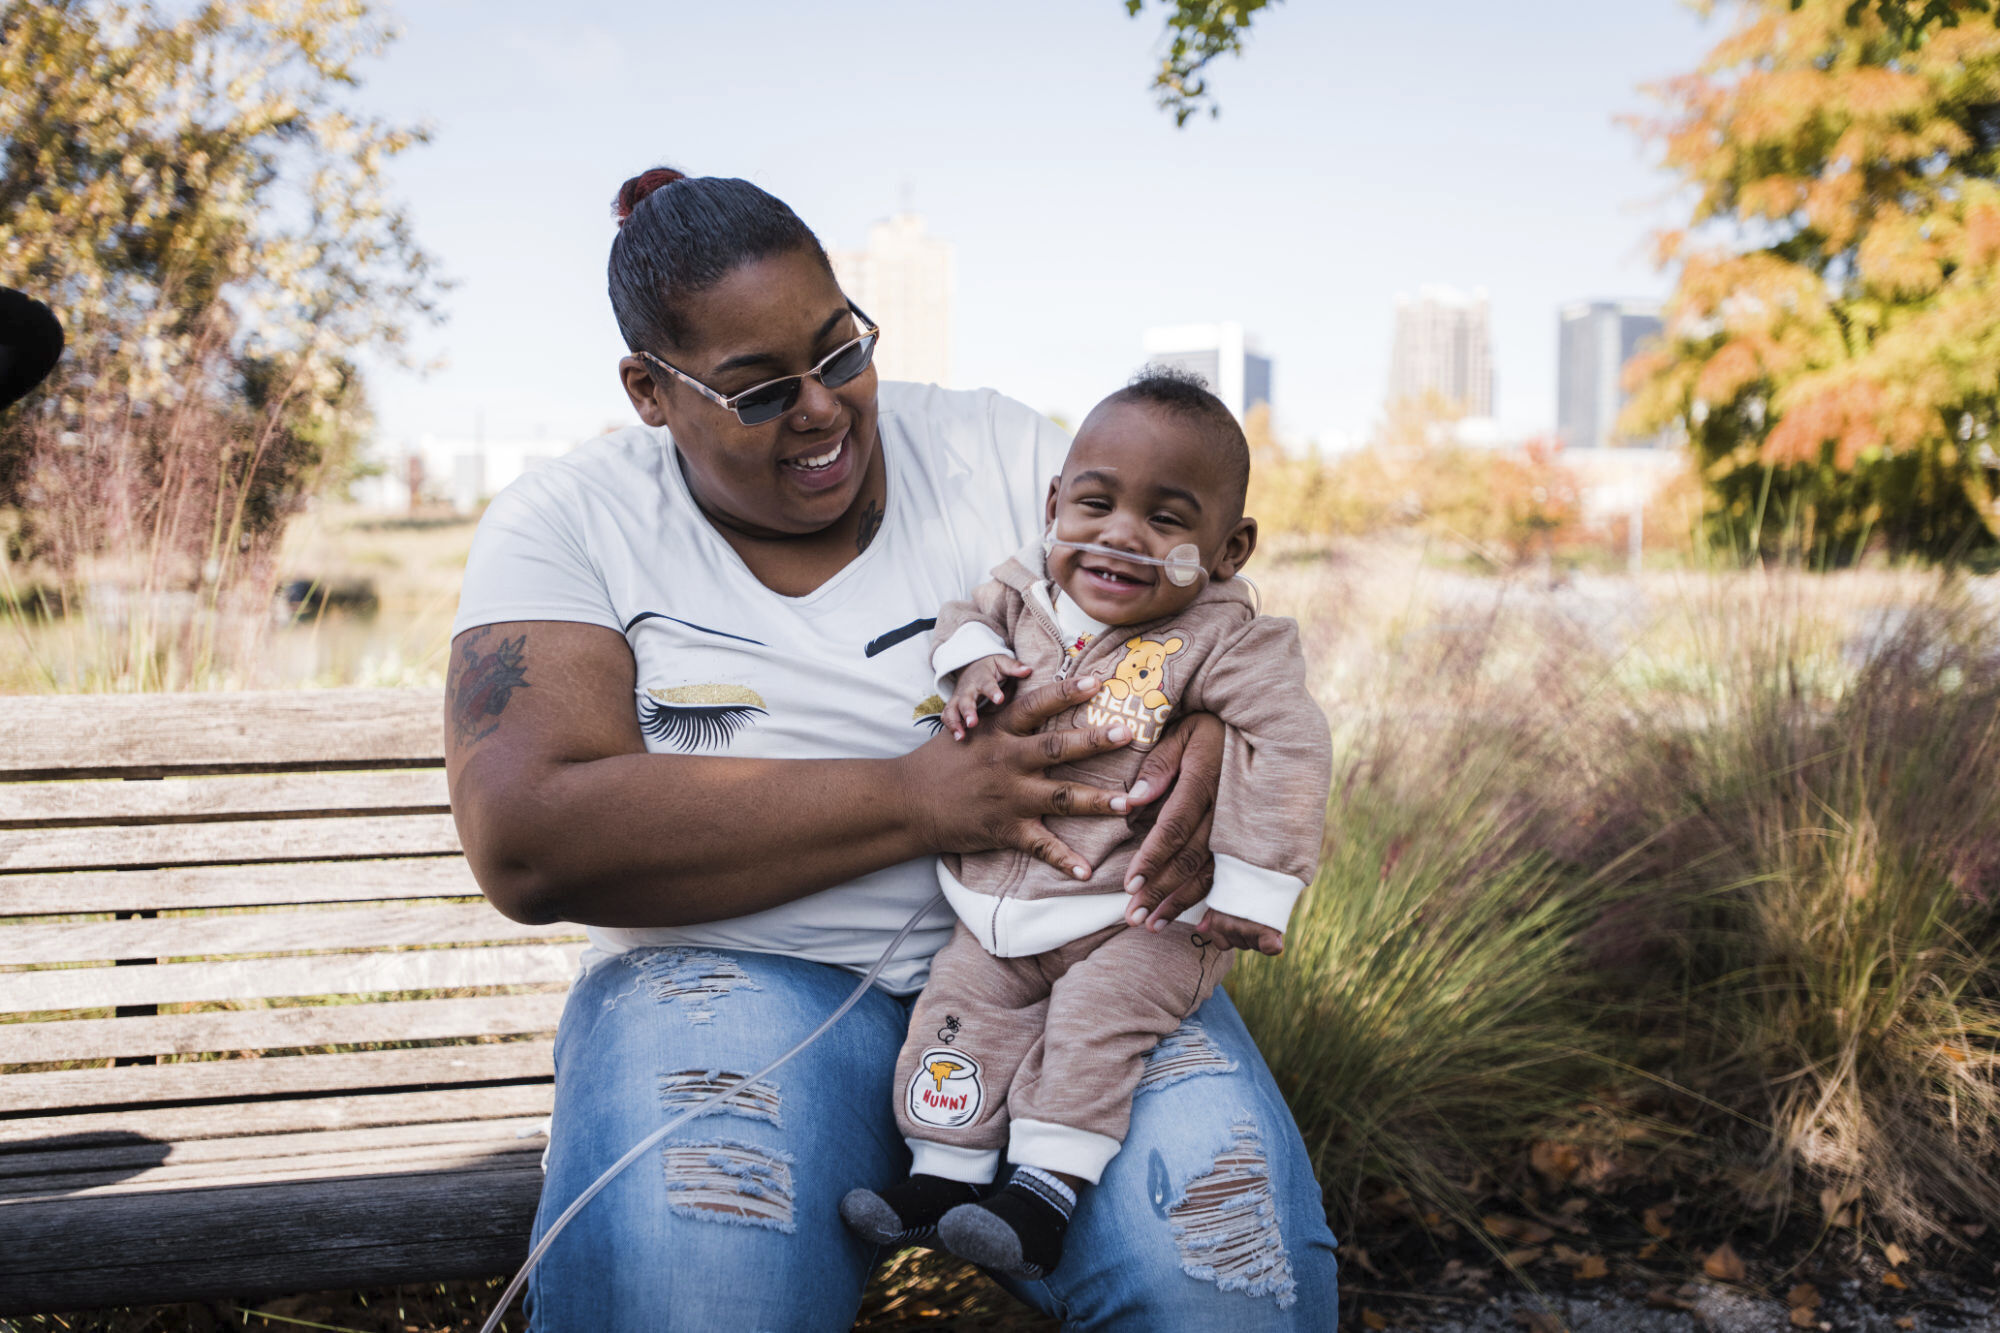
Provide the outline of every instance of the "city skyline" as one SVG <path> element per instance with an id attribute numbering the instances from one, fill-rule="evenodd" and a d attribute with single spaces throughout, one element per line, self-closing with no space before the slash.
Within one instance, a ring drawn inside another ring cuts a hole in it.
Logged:
<path id="1" fill-rule="evenodd" d="M 1147 329 L 1140 341 L 1146 364 L 1166 367 L 1198 376 L 1241 422 L 1257 405 L 1272 407 L 1273 360 L 1239 322 L 1227 321 L 1215 324 L 1183 324 Z"/>
<path id="2" fill-rule="evenodd" d="M 1657 445 L 1659 440 L 1622 441 L 1616 422 L 1630 396 L 1623 384 L 1624 368 L 1643 343 L 1662 332 L 1661 305 L 1656 300 L 1597 300 L 1570 302 L 1559 310 L 1557 410 L 1556 432 L 1567 448 L 1605 448 L 1617 443 Z"/>
<path id="3" fill-rule="evenodd" d="M 1424 284 L 1414 297 L 1397 293 L 1387 403 L 1438 401 L 1456 414 L 1470 418 L 1493 418 L 1496 379 L 1490 322 L 1490 303 L 1487 288 L 1477 286 L 1467 293 L 1445 284 Z"/>
<path id="4" fill-rule="evenodd" d="M 931 382 L 952 387 L 953 297 L 955 286 L 955 252 L 950 242 L 929 234 L 924 216 L 907 208 L 869 225 L 866 244 L 858 249 L 829 249 L 829 259 L 846 295 L 883 329 L 874 363 L 883 379 Z"/>
<path id="5" fill-rule="evenodd" d="M 1381 413 L 1392 294 L 1432 280 L 1489 286 L 1504 424 L 1521 434 L 1555 423 L 1553 311 L 1578 293 L 1665 294 L 1672 276 L 1653 270 L 1647 234 L 1675 220 L 1669 185 L 1616 115 L 1645 111 L 1641 83 L 1694 68 L 1719 31 L 1670 1 L 1620 6 L 1553 0 L 1532 30 L 1473 0 L 1448 0 L 1421 26 L 1395 9 L 1280 5 L 1262 15 L 1246 51 L 1212 70 L 1223 114 L 1176 129 L 1145 91 L 1159 31 L 1115 5 L 1026 0 L 1001 12 L 882 0 L 864 24 L 806 23 L 804 8 L 777 4 L 757 63 L 677 59 L 672 78 L 649 77 L 659 51 L 727 51 L 741 24 L 707 7 L 611 3 L 553 29 L 522 0 L 403 0 L 402 39 L 363 70 L 358 107 L 396 121 L 431 121 L 431 142 L 390 164 L 390 190 L 410 204 L 412 229 L 457 284 L 445 297 L 448 324 L 414 331 L 412 356 L 446 365 L 423 377 L 372 360 L 364 366 L 383 436 L 468 435 L 481 409 L 495 438 L 547 434 L 573 441 L 632 419 L 614 368 L 625 351 L 604 299 L 610 199 L 620 181 L 655 163 L 753 180 L 788 202 L 831 249 L 863 245 L 869 227 L 905 202 L 957 251 L 951 378 L 960 387 L 988 386 L 1071 420 L 1140 367 L 1138 337 L 1147 327 L 1229 319 L 1255 329 L 1284 364 L 1278 425 L 1329 447 L 1366 436 Z M 1394 60 L 1328 59 L 1328 52 L 1402 51 L 1421 39 L 1426 79 L 1408 80 Z M 995 86 L 966 79 L 966 51 L 1015 76 Z M 851 94 L 832 101 L 805 69 L 838 69 Z"/>

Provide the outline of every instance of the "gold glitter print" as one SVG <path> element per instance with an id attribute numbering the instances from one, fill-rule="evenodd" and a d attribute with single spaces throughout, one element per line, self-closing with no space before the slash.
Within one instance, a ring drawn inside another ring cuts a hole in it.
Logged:
<path id="1" fill-rule="evenodd" d="M 711 683 L 665 688 L 649 688 L 646 693 L 657 702 L 681 705 L 742 705 L 765 709 L 765 702 L 757 692 L 745 686 Z"/>

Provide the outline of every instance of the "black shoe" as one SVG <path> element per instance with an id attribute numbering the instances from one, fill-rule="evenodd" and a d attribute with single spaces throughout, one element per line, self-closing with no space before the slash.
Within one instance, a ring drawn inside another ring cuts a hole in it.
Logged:
<path id="1" fill-rule="evenodd" d="M 978 1200 L 979 1186 L 927 1174 L 915 1174 L 880 1191 L 858 1188 L 850 1191 L 841 1201 L 839 1209 L 843 1221 L 858 1235 L 878 1245 L 936 1246 L 938 1220 L 953 1207 Z"/>
<path id="2" fill-rule="evenodd" d="M 937 1234 L 944 1248 L 963 1259 L 1006 1276 L 1027 1280 L 1043 1278 L 1060 1263 L 1069 1217 L 1043 1194 L 1023 1183 L 1011 1181 L 1003 1190 L 981 1202 L 963 1204 L 947 1211 L 937 1224 Z"/>

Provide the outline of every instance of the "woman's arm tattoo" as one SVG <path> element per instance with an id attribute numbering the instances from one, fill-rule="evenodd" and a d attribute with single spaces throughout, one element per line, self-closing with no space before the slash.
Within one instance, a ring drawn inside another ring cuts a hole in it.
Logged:
<path id="1" fill-rule="evenodd" d="M 492 628 L 488 625 L 469 632 L 462 640 L 450 666 L 447 690 L 456 743 L 462 746 L 470 745 L 493 733 L 514 689 L 526 687 L 524 655 L 525 635 L 500 641 L 489 650 L 484 643 Z"/>

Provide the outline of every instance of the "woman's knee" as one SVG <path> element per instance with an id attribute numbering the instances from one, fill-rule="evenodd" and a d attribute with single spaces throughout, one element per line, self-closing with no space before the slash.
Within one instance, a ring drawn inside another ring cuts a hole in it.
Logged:
<path id="1" fill-rule="evenodd" d="M 1096 1268 L 1088 1255 L 1066 1253 L 1061 1279 L 1075 1258 L 1082 1281 L 1069 1302 L 1130 1315 L 1098 1318 L 1082 1307 L 1069 1312 L 1084 1327 L 1156 1327 L 1333 1328 L 1337 1306 L 1336 1263 L 1318 1185 L 1288 1109 L 1226 998 L 1220 994 L 1150 1054 L 1134 1102 L 1131 1132 L 1079 1219 L 1079 1240 L 1111 1248 L 1109 1266 Z"/>

